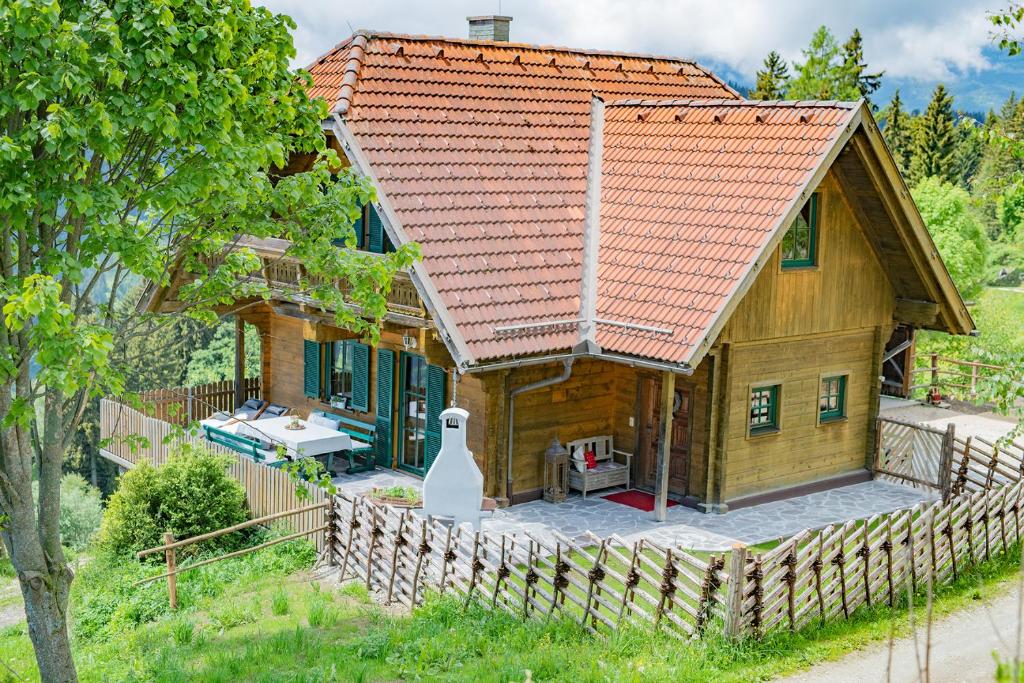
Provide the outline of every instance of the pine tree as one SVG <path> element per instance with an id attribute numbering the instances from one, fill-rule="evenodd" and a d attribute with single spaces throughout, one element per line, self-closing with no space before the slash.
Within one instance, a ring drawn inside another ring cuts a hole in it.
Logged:
<path id="1" fill-rule="evenodd" d="M 953 168 L 956 182 L 966 190 L 971 191 L 985 148 L 982 132 L 982 124 L 967 116 L 962 116 L 956 127 L 956 142 L 953 163 Z"/>
<path id="2" fill-rule="evenodd" d="M 839 46 L 827 26 L 821 26 L 815 32 L 808 47 L 802 51 L 805 61 L 794 65 L 795 75 L 789 82 L 786 97 L 792 99 L 857 100 L 860 96 L 860 92 L 844 75 L 844 65 Z"/>
<path id="3" fill-rule="evenodd" d="M 884 123 L 883 134 L 901 172 L 906 175 L 909 170 L 912 148 L 912 118 L 903 108 L 899 90 L 897 88 L 888 107 L 878 116 Z"/>
<path id="4" fill-rule="evenodd" d="M 910 179 L 915 184 L 927 177 L 936 177 L 954 184 L 957 180 L 953 161 L 956 149 L 956 131 L 952 96 L 943 85 L 939 84 L 934 91 L 932 99 L 921 119 L 914 138 L 912 159 L 910 165 Z"/>
<path id="5" fill-rule="evenodd" d="M 855 28 L 850 38 L 843 46 L 843 55 L 842 72 L 843 80 L 840 90 L 845 92 L 852 89 L 856 90 L 870 105 L 870 95 L 879 89 L 884 71 L 873 73 L 867 73 L 867 64 L 864 59 L 863 42 L 860 30 Z"/>
<path id="6" fill-rule="evenodd" d="M 779 53 L 773 50 L 768 55 L 764 61 L 764 68 L 756 73 L 756 84 L 754 89 L 749 91 L 748 96 L 750 100 L 773 100 L 782 99 L 785 95 L 786 88 L 789 77 L 788 66 Z"/>

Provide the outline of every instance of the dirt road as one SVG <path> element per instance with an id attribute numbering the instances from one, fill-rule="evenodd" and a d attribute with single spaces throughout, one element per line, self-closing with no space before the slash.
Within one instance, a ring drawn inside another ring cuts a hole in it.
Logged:
<path id="1" fill-rule="evenodd" d="M 1016 651 L 1014 644 L 1022 638 L 1017 629 L 1020 601 L 1018 587 L 1011 584 L 1003 595 L 989 602 L 980 602 L 970 608 L 943 618 L 932 625 L 929 683 L 968 683 L 995 680 L 996 663 L 994 652 L 1004 661 L 1012 661 Z M 894 683 L 910 683 L 925 680 L 920 671 L 925 659 L 925 633 L 923 627 L 918 630 L 917 643 L 912 637 L 896 640 L 891 653 L 887 642 L 879 643 L 835 661 L 817 665 L 805 672 L 785 679 L 790 683 L 806 683 L 824 681 L 831 683 L 890 681 Z"/>

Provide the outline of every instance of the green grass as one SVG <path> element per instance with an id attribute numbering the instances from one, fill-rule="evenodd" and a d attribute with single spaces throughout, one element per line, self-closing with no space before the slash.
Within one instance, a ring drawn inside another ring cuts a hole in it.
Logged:
<path id="1" fill-rule="evenodd" d="M 517 617 L 479 607 L 464 608 L 460 601 L 435 596 L 409 616 L 375 605 L 361 585 L 353 583 L 340 587 L 312 582 L 304 572 L 285 574 L 268 559 L 259 567 L 233 566 L 237 579 L 221 585 L 221 590 L 207 595 L 193 594 L 188 605 L 177 614 L 162 613 L 137 625 L 121 620 L 88 638 L 76 636 L 76 655 L 82 681 L 240 681 L 413 680 L 524 681 L 528 669 L 534 681 L 759 681 L 802 668 L 907 630 L 906 610 L 881 607 L 860 611 L 850 620 L 814 626 L 796 634 L 780 632 L 758 641 L 731 642 L 715 634 L 715 623 L 704 641 L 684 642 L 662 634 L 629 630 L 607 638 L 593 635 L 566 621 L 521 620 Z M 1010 553 L 964 573 L 954 585 L 938 588 L 934 610 L 940 615 L 1001 594 L 1017 576 L 1017 554 Z M 0 658 L 26 680 L 38 681 L 24 625 L 0 631 Z M 918 622 L 924 621 L 922 599 L 917 599 Z M 284 599 L 290 608 L 283 613 L 273 606 Z"/>

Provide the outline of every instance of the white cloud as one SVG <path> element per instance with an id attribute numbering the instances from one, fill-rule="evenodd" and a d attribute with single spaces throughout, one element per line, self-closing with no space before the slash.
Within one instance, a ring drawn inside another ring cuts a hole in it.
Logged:
<path id="1" fill-rule="evenodd" d="M 890 77 L 924 80 L 950 79 L 991 67 L 981 50 L 991 42 L 986 10 L 999 8 L 998 0 L 846 0 L 842 2 L 815 0 L 586 0 L 502 0 L 502 11 L 513 16 L 512 36 L 515 41 L 665 54 L 721 63 L 750 78 L 768 51 L 774 49 L 793 62 L 817 26 L 827 24 L 842 43 L 855 26 L 864 34 L 866 56 L 872 69 L 884 69 Z M 339 3 L 334 0 L 262 0 L 272 10 L 290 14 L 299 25 L 296 34 L 297 64 L 304 65 L 350 34 L 350 27 L 409 33 L 456 36 L 466 36 L 466 15 L 497 12 L 497 0 L 478 1 L 470 0 L 381 0 L 365 3 Z"/>

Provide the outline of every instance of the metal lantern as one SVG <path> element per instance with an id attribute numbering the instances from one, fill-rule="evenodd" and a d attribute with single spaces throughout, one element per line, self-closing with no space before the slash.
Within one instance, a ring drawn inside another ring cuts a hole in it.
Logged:
<path id="1" fill-rule="evenodd" d="M 543 497 L 546 502 L 560 503 L 565 501 L 568 489 L 569 453 L 555 437 L 545 453 L 544 478 L 544 490 Z"/>

